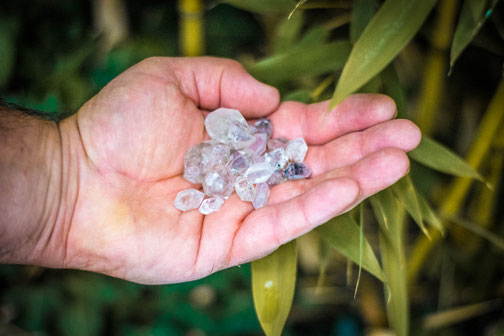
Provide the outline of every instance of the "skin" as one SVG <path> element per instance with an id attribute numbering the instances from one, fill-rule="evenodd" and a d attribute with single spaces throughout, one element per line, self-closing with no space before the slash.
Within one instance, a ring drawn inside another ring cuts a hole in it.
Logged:
<path id="1" fill-rule="evenodd" d="M 116 78 L 72 116 L 53 126 L 45 124 L 41 142 L 43 159 L 52 158 L 52 166 L 34 180 L 52 180 L 37 194 L 48 201 L 31 207 L 33 211 L 0 197 L 1 207 L 12 213 L 0 222 L 0 228 L 5 233 L 1 243 L 25 242 L 0 256 L 0 261 L 87 270 L 146 284 L 174 283 L 201 278 L 220 270 L 265 256 L 284 244 L 357 205 L 362 200 L 391 185 L 408 172 L 409 162 L 405 153 L 418 145 L 421 137 L 419 129 L 408 120 L 393 120 L 396 110 L 394 102 L 387 96 L 376 94 L 355 94 L 328 113 L 328 102 L 306 105 L 295 102 L 279 102 L 278 90 L 254 80 L 237 62 L 214 58 L 150 58 L 132 67 Z M 196 211 L 181 212 L 172 205 L 177 193 L 184 189 L 201 187 L 183 180 L 183 157 L 190 147 L 208 138 L 204 128 L 205 114 L 221 106 L 238 109 L 249 119 L 269 117 L 274 125 L 274 137 L 304 137 L 310 147 L 305 161 L 314 171 L 310 179 L 283 183 L 273 188 L 268 205 L 257 210 L 233 194 L 217 213 L 205 216 Z M 24 222 L 26 230 L 12 230 L 14 222 Z M 35 239 L 19 239 L 27 234 Z M 28 175 L 34 170 L 27 164 Z"/>

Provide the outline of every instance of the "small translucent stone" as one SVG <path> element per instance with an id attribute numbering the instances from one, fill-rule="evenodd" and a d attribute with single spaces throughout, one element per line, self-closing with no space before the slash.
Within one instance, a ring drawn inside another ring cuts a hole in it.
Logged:
<path id="1" fill-rule="evenodd" d="M 222 165 L 218 165 L 213 168 L 205 177 L 203 183 L 203 188 L 206 195 L 213 196 L 218 196 L 224 198 L 228 198 L 232 193 L 234 189 L 234 183 L 235 177 L 231 174 L 226 166 Z"/>
<path id="2" fill-rule="evenodd" d="M 276 138 L 274 139 L 270 139 L 267 144 L 267 147 L 268 151 L 272 151 L 278 148 L 282 148 L 285 146 L 286 140 L 281 138 Z"/>
<path id="3" fill-rule="evenodd" d="M 256 195 L 252 203 L 255 209 L 257 209 L 263 207 L 267 204 L 270 192 L 269 187 L 267 183 L 258 183 L 256 186 Z"/>
<path id="4" fill-rule="evenodd" d="M 178 193 L 174 202 L 176 208 L 182 211 L 186 211 L 198 208 L 200 205 L 205 195 L 201 192 L 195 189 L 191 188 L 189 189 L 183 190 Z"/>
<path id="5" fill-rule="evenodd" d="M 267 139 L 267 135 L 263 133 L 259 133 L 254 135 L 255 139 L 254 143 L 253 143 L 245 149 L 250 152 L 253 156 L 259 156 L 265 152 L 266 148 Z"/>
<path id="6" fill-rule="evenodd" d="M 254 200 L 256 193 L 256 189 L 254 185 L 246 178 L 242 176 L 241 176 L 236 179 L 235 184 L 235 191 L 242 201 L 246 201 L 251 202 Z"/>
<path id="7" fill-rule="evenodd" d="M 184 161 L 184 178 L 188 181 L 194 183 L 201 183 L 205 175 L 204 168 L 202 164 L 202 150 L 209 145 L 204 143 L 199 143 L 188 150 L 185 156 Z"/>
<path id="8" fill-rule="evenodd" d="M 230 154 L 231 149 L 228 145 L 220 143 L 214 140 L 210 140 L 202 143 L 207 146 L 203 146 L 201 150 L 202 158 L 201 165 L 209 171 L 214 166 L 218 164 L 223 164 L 228 161 Z"/>
<path id="9" fill-rule="evenodd" d="M 266 182 L 271 176 L 274 172 L 274 168 L 266 162 L 258 162 L 260 163 L 255 163 L 250 166 L 246 171 L 244 176 L 250 180 L 253 184 L 262 183 Z"/>
<path id="10" fill-rule="evenodd" d="M 238 149 L 246 147 L 253 143 L 255 139 L 250 133 L 249 127 L 246 121 L 239 111 L 237 110 L 225 108 L 219 108 L 208 115 L 205 120 L 205 126 L 208 133 L 213 140 L 223 143 L 231 145 L 233 148 Z"/>
<path id="11" fill-rule="evenodd" d="M 273 128 L 272 124 L 270 120 L 265 118 L 261 118 L 255 122 L 253 126 L 254 128 L 254 133 L 259 133 L 266 134 L 268 139 L 271 138 L 273 132 Z"/>
<path id="12" fill-rule="evenodd" d="M 219 197 L 212 197 L 202 201 L 200 208 L 199 206 L 199 212 L 205 215 L 218 211 L 222 206 L 224 203 L 224 199 L 223 199 Z"/>
<path id="13" fill-rule="evenodd" d="M 286 181 L 287 181 L 287 179 L 283 174 L 282 172 L 276 172 L 268 179 L 267 183 L 270 187 L 280 184 Z"/>
<path id="14" fill-rule="evenodd" d="M 250 155 L 240 150 L 240 151 L 237 150 L 232 153 L 229 158 L 227 164 L 227 166 L 232 174 L 235 175 L 239 175 L 243 173 L 250 165 L 251 164 L 251 160 Z"/>
<path id="15" fill-rule="evenodd" d="M 286 144 L 285 148 L 287 156 L 291 161 L 298 162 L 302 162 L 304 159 L 306 155 L 308 148 L 306 143 L 304 139 L 302 138 L 298 138 L 291 140 Z"/>
<path id="16" fill-rule="evenodd" d="M 288 158 L 284 149 L 284 148 L 280 147 L 264 155 L 265 159 L 265 162 L 269 164 L 274 168 L 275 172 L 277 172 L 283 169 L 284 169 L 288 162 Z"/>
<path id="17" fill-rule="evenodd" d="M 284 171 L 283 174 L 288 180 L 297 180 L 306 178 L 310 176 L 312 172 L 310 168 L 305 164 L 301 162 L 299 163 L 290 163 Z"/>

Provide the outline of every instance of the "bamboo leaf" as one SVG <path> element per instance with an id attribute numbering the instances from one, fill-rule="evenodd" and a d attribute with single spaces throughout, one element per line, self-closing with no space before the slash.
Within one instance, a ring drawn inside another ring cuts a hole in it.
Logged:
<path id="1" fill-rule="evenodd" d="M 308 50 L 300 50 L 296 48 L 285 53 L 269 57 L 250 66 L 248 70 L 253 76 L 260 80 L 270 84 L 275 84 L 280 82 L 289 81 L 306 75 L 315 76 L 340 69 L 343 65 L 350 51 L 350 44 L 345 41 L 327 43 Z"/>
<path id="2" fill-rule="evenodd" d="M 492 12 L 498 0 L 484 1 L 486 0 L 465 0 L 462 8 L 451 46 L 450 59 L 450 67 L 452 67 L 460 55 L 463 51 L 473 39 Z M 487 6 L 488 2 L 491 5 Z"/>
<path id="3" fill-rule="evenodd" d="M 393 64 L 389 64 L 382 72 L 380 76 L 383 84 L 384 92 L 392 98 L 396 103 L 398 115 L 398 119 L 403 117 L 407 107 L 406 95 L 402 86 L 400 82 L 399 77 L 395 68 Z"/>
<path id="4" fill-rule="evenodd" d="M 409 327 L 409 308 L 406 278 L 406 268 L 404 246 L 404 212 L 395 199 L 389 188 L 371 197 L 370 201 L 376 217 L 380 225 L 379 237 L 380 243 L 380 249 L 383 265 L 383 270 L 386 280 L 387 314 L 390 324 L 394 330 L 396 335 L 403 336 L 408 335 Z"/>
<path id="5" fill-rule="evenodd" d="M 422 231 L 427 237 L 430 237 L 428 231 L 425 226 L 423 222 L 423 218 L 421 208 L 417 197 L 417 193 L 412 181 L 410 175 L 408 174 L 397 182 L 391 188 L 397 198 L 403 205 Z"/>
<path id="6" fill-rule="evenodd" d="M 297 265 L 297 255 L 296 242 L 293 241 L 282 246 L 277 250 L 271 254 L 259 260 L 252 262 L 252 287 L 254 304 L 259 321 L 264 331 L 267 336 L 280 336 L 291 307 L 295 288 Z"/>
<path id="7" fill-rule="evenodd" d="M 359 266 L 357 279 L 354 292 L 354 299 L 356 297 L 360 281 L 361 274 L 362 268 L 362 263 L 363 247 L 364 237 L 363 233 L 364 223 L 364 215 L 363 204 L 361 203 L 359 207 L 359 259 L 358 266 Z"/>
<path id="8" fill-rule="evenodd" d="M 456 154 L 449 149 L 430 138 L 424 135 L 418 147 L 409 153 L 410 157 L 416 161 L 430 168 L 452 175 L 464 177 L 471 177 L 479 180 L 483 180 L 479 173 L 472 168 L 472 167 Z"/>
<path id="9" fill-rule="evenodd" d="M 268 14 L 273 13 L 288 13 L 295 5 L 295 1 L 291 0 L 221 0 L 221 2 L 234 6 L 241 9 L 258 13 Z"/>
<path id="10" fill-rule="evenodd" d="M 385 68 L 402 49 L 413 37 L 419 29 L 436 2 L 436 0 L 387 0 L 373 17 L 355 44 L 347 61 L 337 85 L 332 99 L 330 108 L 340 103 L 345 97 L 358 89 Z"/>
<path id="11" fill-rule="evenodd" d="M 376 4 L 376 0 L 356 0 L 353 5 L 351 22 L 350 29 L 350 41 L 354 44 L 360 36 L 371 19 L 373 15 L 374 9 Z"/>
<path id="12" fill-rule="evenodd" d="M 302 11 L 289 19 L 285 18 L 279 25 L 275 33 L 273 44 L 273 50 L 275 54 L 281 53 L 286 51 L 293 47 L 298 37 L 300 31 L 303 24 L 303 18 Z"/>
<path id="13" fill-rule="evenodd" d="M 504 239 L 502 238 L 478 224 L 469 221 L 457 216 L 451 216 L 448 218 L 458 225 L 461 226 L 475 234 L 485 239 L 494 245 L 504 251 Z"/>
<path id="14" fill-rule="evenodd" d="M 362 253 L 359 253 L 360 237 L 360 232 L 359 227 L 357 224 L 348 213 L 347 213 L 334 218 L 325 224 L 316 229 L 323 239 L 329 243 L 334 248 L 343 255 L 355 263 L 360 265 L 366 270 L 380 280 L 383 281 L 383 276 L 381 268 L 377 259 L 368 241 L 363 237 L 362 245 L 363 243 Z M 358 260 L 362 260 L 361 264 Z"/>
<path id="15" fill-rule="evenodd" d="M 429 204 L 426 199 L 421 193 L 417 193 L 417 199 L 422 213 L 422 217 L 425 221 L 443 234 L 444 234 L 444 228 L 441 221 L 439 217 Z"/>

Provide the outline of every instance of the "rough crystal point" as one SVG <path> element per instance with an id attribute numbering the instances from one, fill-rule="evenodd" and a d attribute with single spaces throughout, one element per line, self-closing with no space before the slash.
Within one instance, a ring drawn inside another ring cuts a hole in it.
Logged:
<path id="1" fill-rule="evenodd" d="M 286 144 L 285 149 L 287 156 L 291 161 L 296 162 L 302 162 L 304 159 L 306 155 L 308 148 L 306 143 L 304 139 L 302 137 L 291 140 Z"/>
<path id="2" fill-rule="evenodd" d="M 277 172 L 283 169 L 284 169 L 288 162 L 288 158 L 284 149 L 284 148 L 280 147 L 270 152 L 265 154 L 265 162 L 269 164 L 274 168 L 275 172 Z"/>
<path id="3" fill-rule="evenodd" d="M 253 133 L 261 133 L 266 134 L 268 139 L 271 138 L 273 132 L 273 128 L 272 124 L 270 120 L 265 118 L 261 118 L 255 122 L 254 125 L 255 132 Z"/>
<path id="4" fill-rule="evenodd" d="M 250 165 L 250 159 L 249 155 L 241 151 L 236 150 L 232 153 L 229 158 L 227 164 L 227 166 L 232 174 L 235 175 L 239 175 L 243 173 Z"/>
<path id="5" fill-rule="evenodd" d="M 297 163 L 290 163 L 284 171 L 283 174 L 288 180 L 297 180 L 306 178 L 310 176 L 312 172 L 310 168 L 305 164 L 301 162 Z"/>
<path id="6" fill-rule="evenodd" d="M 230 155 L 230 150 L 231 150 L 230 146 L 218 142 L 214 140 L 211 140 L 203 142 L 204 145 L 201 150 L 201 164 L 204 170 L 208 170 L 205 173 L 209 171 L 212 167 L 218 164 L 224 164 L 228 159 Z"/>
<path id="7" fill-rule="evenodd" d="M 249 125 L 239 111 L 237 110 L 225 108 L 220 108 L 208 114 L 205 120 L 205 126 L 208 133 L 213 140 L 233 146 L 233 148 L 238 149 L 246 147 L 254 142 L 255 138 L 250 133 Z"/>
<path id="8" fill-rule="evenodd" d="M 239 176 L 235 182 L 235 191 L 242 201 L 246 201 L 251 202 L 254 200 L 256 193 L 256 189 L 254 185 L 246 178 L 242 176 Z"/>
<path id="9" fill-rule="evenodd" d="M 271 187 L 272 187 L 278 184 L 280 184 L 286 181 L 287 181 L 287 179 L 283 174 L 283 172 L 276 172 L 268 179 L 267 184 Z"/>
<path id="10" fill-rule="evenodd" d="M 272 151 L 278 148 L 282 148 L 285 146 L 286 140 L 282 138 L 276 138 L 274 139 L 270 139 L 267 144 L 267 147 L 268 151 Z"/>
<path id="11" fill-rule="evenodd" d="M 227 198 L 232 194 L 234 187 L 234 181 L 235 177 L 230 173 L 226 166 L 222 165 L 218 165 L 213 168 L 205 177 L 203 183 L 203 188 L 206 195 L 213 196 L 218 196 L 223 198 Z"/>
<path id="12" fill-rule="evenodd" d="M 250 166 L 245 173 L 244 176 L 250 180 L 253 184 L 262 183 L 266 182 L 271 176 L 274 172 L 274 168 L 266 162 L 258 162 L 260 163 L 255 163 Z"/>
<path id="13" fill-rule="evenodd" d="M 189 189 L 183 190 L 178 193 L 174 202 L 176 208 L 182 211 L 186 211 L 198 208 L 200 205 L 205 195 L 201 192 L 195 189 L 191 188 Z"/>
<path id="14" fill-rule="evenodd" d="M 252 203 L 255 209 L 257 209 L 263 207 L 267 204 L 270 192 L 269 187 L 267 183 L 258 183 L 256 186 L 256 195 Z"/>
<path id="15" fill-rule="evenodd" d="M 185 156 L 184 161 L 184 178 L 188 181 L 194 183 L 201 183 L 205 175 L 204 168 L 202 165 L 202 149 L 208 145 L 204 143 L 199 143 L 188 150 Z"/>
<path id="16" fill-rule="evenodd" d="M 224 199 L 223 199 L 219 197 L 212 197 L 202 201 L 200 208 L 199 206 L 199 212 L 205 215 L 218 211 L 222 206 L 224 203 Z"/>
<path id="17" fill-rule="evenodd" d="M 254 135 L 255 139 L 254 143 L 253 143 L 245 149 L 253 154 L 251 155 L 259 156 L 264 153 L 266 149 L 267 139 L 267 135 L 263 133 L 259 133 Z"/>

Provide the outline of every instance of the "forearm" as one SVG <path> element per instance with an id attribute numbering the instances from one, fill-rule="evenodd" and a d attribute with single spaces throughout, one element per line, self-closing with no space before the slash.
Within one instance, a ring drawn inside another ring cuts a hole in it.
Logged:
<path id="1" fill-rule="evenodd" d="M 58 267 L 63 261 L 64 247 L 65 233 L 64 225 L 66 214 L 62 213 L 61 206 L 68 193 L 64 184 L 64 170 L 62 136 L 57 123 L 34 116 L 21 111 L 0 106 L 0 263 L 26 263 Z"/>

